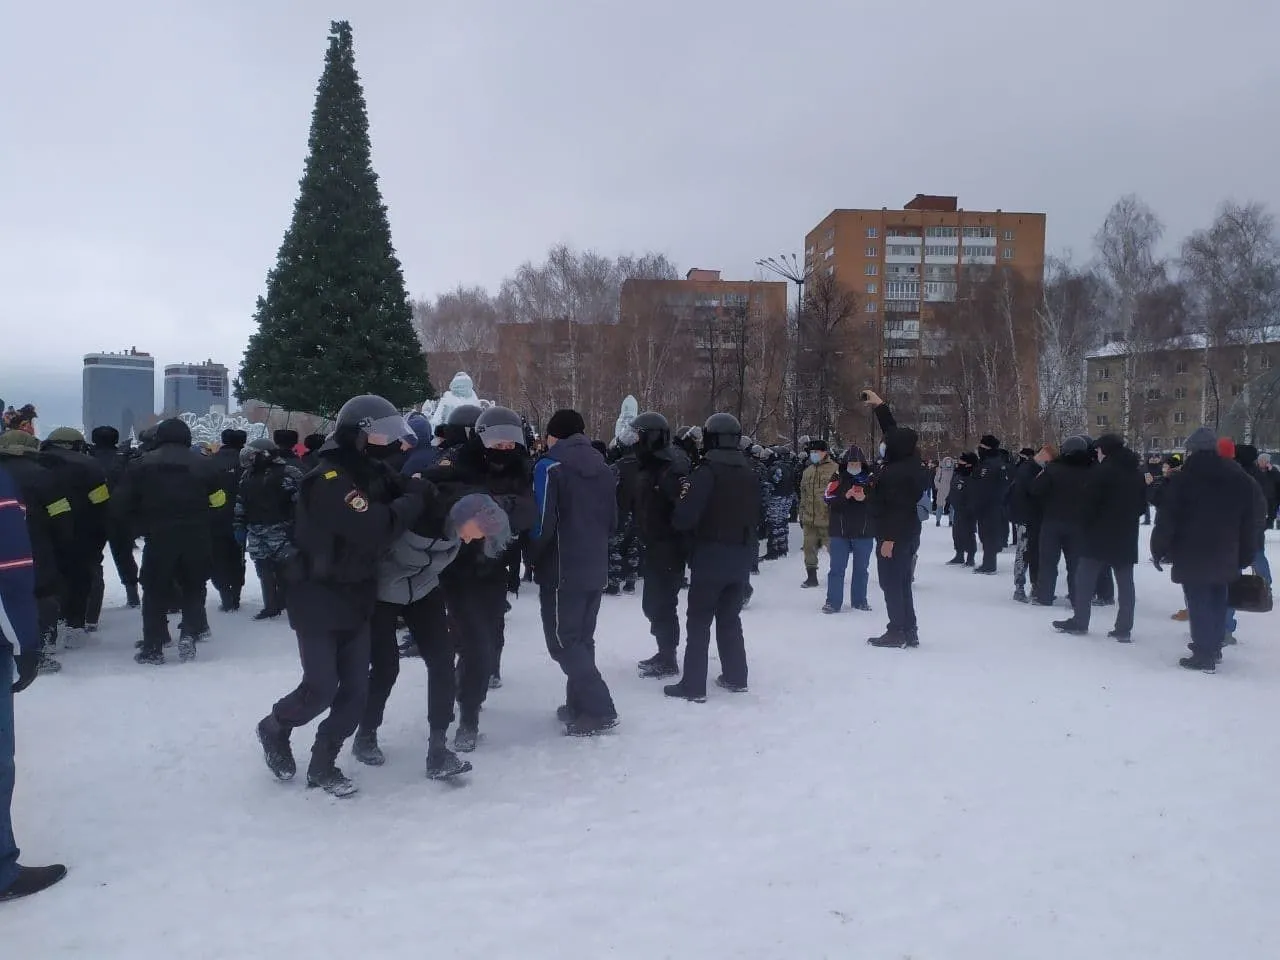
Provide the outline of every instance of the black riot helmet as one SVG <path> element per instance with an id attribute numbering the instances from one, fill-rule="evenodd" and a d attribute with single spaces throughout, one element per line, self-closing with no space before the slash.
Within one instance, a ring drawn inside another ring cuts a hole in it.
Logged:
<path id="1" fill-rule="evenodd" d="M 482 411 L 472 422 L 474 433 L 485 448 L 492 448 L 501 443 L 511 443 L 523 448 L 528 447 L 524 423 L 519 415 L 510 409 L 502 406 L 494 406 Z M 454 416 L 461 410 L 479 409 L 468 405 L 453 411 L 450 416 L 450 424 L 453 424 Z"/>
<path id="2" fill-rule="evenodd" d="M 362 395 L 351 398 L 343 405 L 335 419 L 333 442 L 338 446 L 364 450 L 366 446 L 391 447 L 411 438 L 415 435 L 399 410 L 385 398 L 375 395 Z"/>
<path id="3" fill-rule="evenodd" d="M 482 411 L 480 407 L 472 404 L 465 404 L 455 408 L 450 413 L 447 421 L 448 427 L 461 428 L 468 438 L 472 435 L 477 421 L 481 415 Z"/>
<path id="4" fill-rule="evenodd" d="M 651 411 L 641 413 L 634 418 L 630 425 L 637 435 L 637 446 L 640 451 L 647 453 L 655 453 L 670 446 L 671 442 L 671 433 L 669 422 L 662 414 Z"/>
<path id="5" fill-rule="evenodd" d="M 278 451 L 278 447 L 270 437 L 261 437 L 250 442 L 240 450 L 239 461 L 242 467 L 246 467 L 269 460 L 275 457 Z"/>
<path id="6" fill-rule="evenodd" d="M 727 413 L 717 413 L 708 418 L 703 427 L 703 445 L 706 450 L 738 450 L 742 439 L 742 428 L 737 418 Z"/>

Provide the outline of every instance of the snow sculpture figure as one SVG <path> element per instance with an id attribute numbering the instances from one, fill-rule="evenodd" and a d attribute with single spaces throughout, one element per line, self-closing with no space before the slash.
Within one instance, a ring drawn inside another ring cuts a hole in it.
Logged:
<path id="1" fill-rule="evenodd" d="M 477 397 L 472 379 L 467 373 L 460 371 L 453 376 L 448 390 L 444 392 L 438 401 L 428 401 L 423 403 L 422 412 L 428 418 L 434 428 L 446 423 L 451 412 L 458 407 L 466 405 L 473 405 L 484 409 L 492 405 L 492 401 L 484 400 Z"/>
<path id="2" fill-rule="evenodd" d="M 615 423 L 614 445 L 628 446 L 634 443 L 636 438 L 635 431 L 631 429 L 631 423 L 639 414 L 638 402 L 634 396 L 627 395 L 622 402 L 620 414 Z"/>
<path id="3" fill-rule="evenodd" d="M 267 437 L 267 424 L 250 422 L 247 418 L 240 416 L 228 416 L 217 410 L 198 416 L 192 413 L 179 413 L 176 418 L 186 423 L 191 432 L 193 444 L 220 444 L 222 431 L 230 429 L 243 430 L 250 441 Z"/>

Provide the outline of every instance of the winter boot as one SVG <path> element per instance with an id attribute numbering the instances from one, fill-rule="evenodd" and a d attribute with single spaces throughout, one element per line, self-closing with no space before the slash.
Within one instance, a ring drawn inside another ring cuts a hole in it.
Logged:
<path id="1" fill-rule="evenodd" d="M 1024 587 L 1019 586 L 1015 588 L 1013 598 L 1015 601 L 1022 604 L 1026 604 L 1030 603 L 1030 599 Z"/>
<path id="2" fill-rule="evenodd" d="M 260 622 L 277 618 L 282 615 L 282 611 L 265 608 L 251 618 L 255 621 Z"/>
<path id="3" fill-rule="evenodd" d="M 179 638 L 177 646 L 179 661 L 183 663 L 187 663 L 193 661 L 196 657 L 196 637 L 184 634 Z"/>
<path id="4" fill-rule="evenodd" d="M 134 656 L 135 662 L 141 665 L 151 665 L 156 666 L 165 664 L 165 659 L 162 651 L 149 648 L 144 644 Z"/>
<path id="5" fill-rule="evenodd" d="M 634 580 L 624 581 L 622 588 L 623 595 L 634 595 L 636 591 L 636 583 Z"/>
<path id="6" fill-rule="evenodd" d="M 732 693 L 746 693 L 748 689 L 746 684 L 731 683 L 722 674 L 716 677 L 715 682 L 717 686 Z"/>
<path id="7" fill-rule="evenodd" d="M 638 662 L 639 674 L 641 678 L 662 678 L 680 675 L 679 667 L 673 654 L 659 652 L 652 657 Z"/>
<path id="8" fill-rule="evenodd" d="M 220 598 L 219 611 L 224 613 L 233 611 L 238 607 L 232 596 L 232 592 L 230 588 L 218 588 L 219 598 Z"/>
<path id="9" fill-rule="evenodd" d="M 1130 633 L 1113 630 L 1107 633 L 1108 638 L 1113 639 L 1121 643 L 1131 643 L 1132 641 Z"/>
<path id="10" fill-rule="evenodd" d="M 888 628 L 885 633 L 878 637 L 868 638 L 867 643 L 875 647 L 886 648 L 903 648 L 909 645 L 908 640 L 905 634 L 892 628 Z"/>
<path id="11" fill-rule="evenodd" d="M 459 723 L 454 740 L 454 749 L 459 752 L 464 753 L 474 752 L 478 743 L 478 722 L 470 722 L 464 720 Z"/>
<path id="12" fill-rule="evenodd" d="M 617 726 L 619 722 L 617 716 L 601 717 L 595 717 L 580 715 L 567 723 L 565 732 L 567 736 L 578 737 L 591 737 L 609 730 Z"/>
<path id="13" fill-rule="evenodd" d="M 413 638 L 411 633 L 406 633 L 399 643 L 399 657 L 402 659 L 415 657 L 419 655 L 419 651 L 416 643 Z"/>
<path id="14" fill-rule="evenodd" d="M 957 552 L 953 558 L 947 562 L 947 565 L 965 565 L 965 558 L 962 552 Z"/>
<path id="15" fill-rule="evenodd" d="M 817 571 L 815 568 L 806 568 L 806 580 L 801 584 L 802 588 L 814 588 L 819 586 Z"/>
<path id="16" fill-rule="evenodd" d="M 491 690 L 500 689 L 503 685 L 502 677 L 496 669 L 491 675 L 488 682 L 488 688 Z"/>
<path id="17" fill-rule="evenodd" d="M 54 865 L 35 867 L 19 866 L 17 875 L 11 884 L 0 891 L 0 902 L 12 901 L 41 892 L 62 880 L 67 874 L 67 868 L 59 863 Z"/>
<path id="18" fill-rule="evenodd" d="M 971 553 L 966 555 L 964 565 L 967 567 L 975 567 L 975 555 Z"/>
<path id="19" fill-rule="evenodd" d="M 706 693 L 694 693 L 684 686 L 682 682 L 664 686 L 664 695 L 669 698 L 686 700 L 690 702 L 699 703 L 704 703 L 706 700 Z"/>
<path id="20" fill-rule="evenodd" d="M 1184 668 L 1190 670 L 1197 670 L 1201 672 L 1211 674 L 1216 672 L 1216 666 L 1217 662 L 1216 658 L 1208 657 L 1193 653 L 1190 657 L 1180 658 L 1179 665 Z"/>
<path id="21" fill-rule="evenodd" d="M 835 614 L 839 612 L 839 608 L 834 606 L 830 602 L 826 602 L 821 609 L 822 614 Z"/>
<path id="22" fill-rule="evenodd" d="M 53 655 L 51 648 L 46 647 L 42 647 L 39 658 L 37 672 L 39 676 L 45 676 L 58 673 L 62 670 L 62 665 Z"/>
<path id="23" fill-rule="evenodd" d="M 620 585 L 615 582 L 611 582 L 605 587 L 604 594 L 607 596 L 618 596 L 620 592 Z"/>
<path id="24" fill-rule="evenodd" d="M 576 715 L 572 708 L 567 704 L 562 704 L 556 708 L 556 717 L 557 721 L 563 724 L 567 724 L 573 721 Z"/>
<path id="25" fill-rule="evenodd" d="M 429 779 L 438 780 L 449 779 L 471 771 L 474 766 L 468 761 L 462 760 L 447 747 L 447 733 L 443 731 L 431 731 L 429 738 L 429 744 L 426 762 L 426 774 Z"/>
<path id="26" fill-rule="evenodd" d="M 322 788 L 330 795 L 341 798 L 349 797 L 358 791 L 357 785 L 352 781 L 336 766 L 335 761 L 342 745 L 341 741 L 318 736 L 313 747 L 311 759 L 307 773 L 307 787 L 312 788 Z"/>
<path id="27" fill-rule="evenodd" d="M 376 729 L 370 730 L 359 729 L 353 739 L 353 755 L 357 761 L 367 765 L 378 766 L 385 764 L 385 757 L 378 743 Z"/>
<path id="28" fill-rule="evenodd" d="M 257 726 L 257 735 L 264 752 L 264 760 L 274 776 L 281 781 L 291 780 L 296 775 L 296 763 L 291 749 L 290 738 L 291 729 L 280 723 L 272 713 L 261 720 Z"/>
<path id="29" fill-rule="evenodd" d="M 1088 630 L 1072 618 L 1052 622 L 1053 628 L 1060 633 L 1076 636 L 1082 636 L 1087 634 Z"/>
<path id="30" fill-rule="evenodd" d="M 1238 642 L 1233 632 L 1225 632 L 1223 644 L 1226 646 L 1236 645 Z"/>
<path id="31" fill-rule="evenodd" d="M 138 591 L 138 585 L 134 583 L 132 584 L 125 584 L 127 606 L 131 609 L 136 609 L 140 607 L 140 599 Z"/>

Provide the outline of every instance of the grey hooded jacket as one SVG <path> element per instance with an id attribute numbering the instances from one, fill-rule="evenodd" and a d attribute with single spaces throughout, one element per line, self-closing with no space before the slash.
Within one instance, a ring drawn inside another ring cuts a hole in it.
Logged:
<path id="1" fill-rule="evenodd" d="M 453 530 L 435 539 L 410 531 L 403 532 L 379 563 L 377 600 L 398 605 L 407 605 L 423 598 L 438 586 L 440 574 L 457 556 L 461 543 Z"/>

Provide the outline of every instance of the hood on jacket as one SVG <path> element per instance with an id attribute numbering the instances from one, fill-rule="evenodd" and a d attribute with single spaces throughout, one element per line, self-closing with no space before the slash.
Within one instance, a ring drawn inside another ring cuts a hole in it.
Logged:
<path id="1" fill-rule="evenodd" d="M 1186 449 L 1187 453 L 1204 452 L 1217 452 L 1217 437 L 1215 432 L 1206 426 L 1202 426 L 1194 431 L 1186 440 Z"/>
<path id="2" fill-rule="evenodd" d="M 41 442 L 33 435 L 20 430 L 7 430 L 0 434 L 0 452 L 10 455 L 17 456 L 28 454 L 38 454 Z"/>
<path id="3" fill-rule="evenodd" d="M 913 429 L 902 427 L 894 427 L 885 432 L 884 440 L 885 454 L 885 460 L 890 463 L 906 459 L 917 452 L 918 436 Z"/>
<path id="4" fill-rule="evenodd" d="M 421 413 L 412 413 L 405 419 L 417 439 L 417 445 L 429 445 L 434 437 L 434 430 L 429 419 Z"/>
<path id="5" fill-rule="evenodd" d="M 1235 448 L 1235 460 L 1243 467 L 1247 470 L 1253 468 L 1257 463 L 1259 454 L 1256 446 L 1249 444 L 1237 444 Z"/>
<path id="6" fill-rule="evenodd" d="M 156 445 L 181 445 L 185 447 L 190 447 L 192 442 L 191 432 L 186 423 L 179 419 L 167 419 L 158 424 L 155 429 L 154 437 Z"/>
<path id="7" fill-rule="evenodd" d="M 118 430 L 114 427 L 105 425 L 96 427 L 91 431 L 91 442 L 95 447 L 104 448 L 114 448 L 118 446 L 120 441 L 120 435 Z"/>

